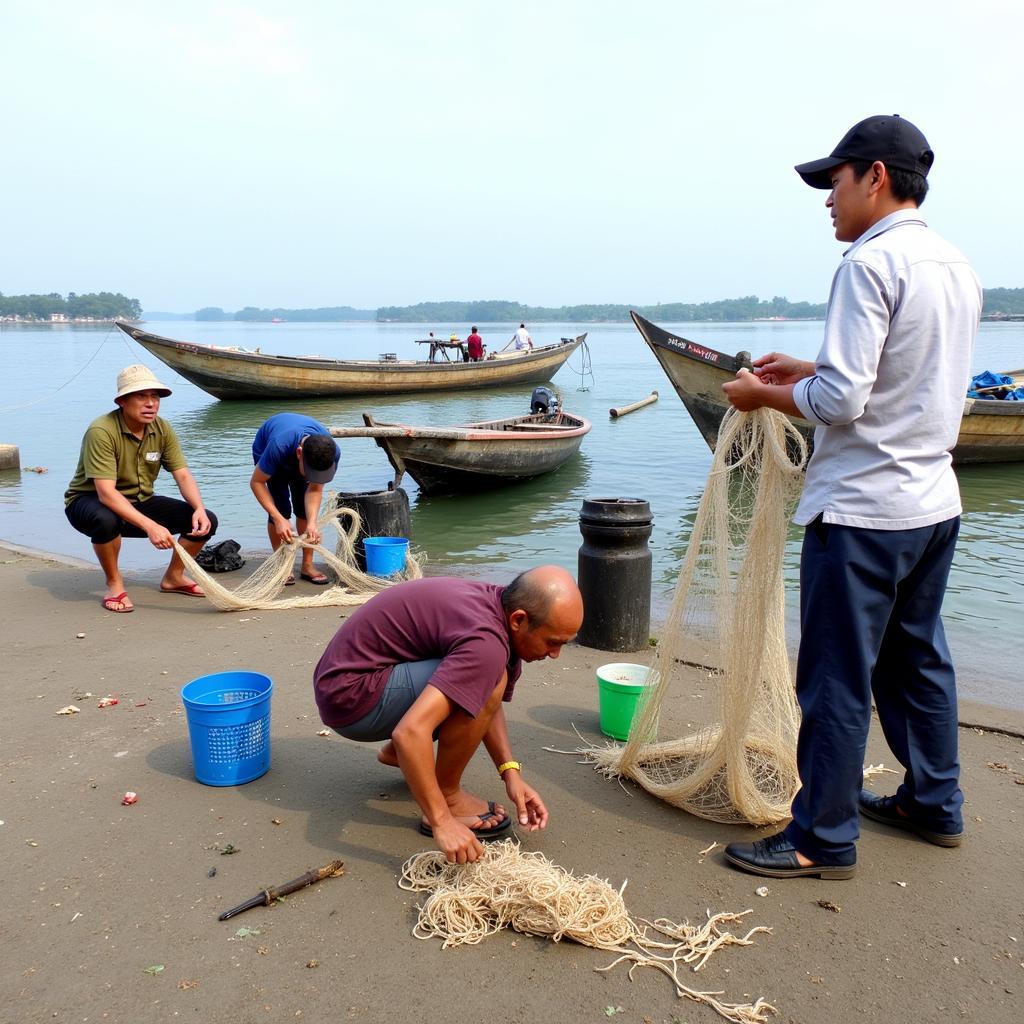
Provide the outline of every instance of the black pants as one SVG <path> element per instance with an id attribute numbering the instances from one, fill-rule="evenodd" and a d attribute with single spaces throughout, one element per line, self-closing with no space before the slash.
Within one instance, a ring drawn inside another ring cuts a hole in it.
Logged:
<path id="1" fill-rule="evenodd" d="M 65 508 L 66 517 L 72 526 L 79 532 L 89 536 L 92 543 L 97 545 L 108 543 L 119 536 L 137 538 L 147 537 L 146 533 L 136 526 L 124 520 L 92 494 L 82 494 Z M 191 536 L 193 509 L 186 501 L 154 494 L 146 501 L 132 504 L 141 513 L 186 540 L 193 541 L 207 541 L 215 534 L 218 523 L 216 515 L 207 508 L 206 514 L 212 524 L 209 533 L 201 537 Z"/>

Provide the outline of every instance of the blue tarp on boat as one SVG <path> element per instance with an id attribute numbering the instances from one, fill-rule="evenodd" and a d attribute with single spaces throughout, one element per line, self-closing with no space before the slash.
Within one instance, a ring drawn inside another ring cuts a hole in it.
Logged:
<path id="1" fill-rule="evenodd" d="M 986 370 L 976 375 L 972 379 L 967 392 L 967 397 L 983 400 L 997 400 L 1024 401 L 1024 387 L 1015 387 L 1014 378 L 1005 374 L 1001 374 Z M 978 390 L 980 389 L 998 389 L 996 390 Z"/>

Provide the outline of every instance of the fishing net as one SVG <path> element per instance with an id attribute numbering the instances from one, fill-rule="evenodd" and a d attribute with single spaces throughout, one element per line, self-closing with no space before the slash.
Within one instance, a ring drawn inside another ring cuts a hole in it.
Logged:
<path id="1" fill-rule="evenodd" d="M 783 560 L 789 516 L 802 484 L 801 472 L 807 453 L 804 440 L 785 416 L 768 409 L 741 414 L 730 408 L 722 422 L 715 453 L 669 613 L 627 743 L 584 751 L 606 775 L 630 778 L 661 799 L 701 817 L 722 822 L 776 823 L 786 818 L 798 783 L 795 752 L 799 716 L 791 680 L 784 631 Z M 664 715 L 690 717 L 703 705 L 707 719 L 682 738 L 659 739 L 659 724 Z M 683 705 L 682 678 L 692 680 L 695 668 L 706 677 L 710 698 Z"/>
<path id="2" fill-rule="evenodd" d="M 421 906 L 413 934 L 420 939 L 442 938 L 444 947 L 477 943 L 506 927 L 559 942 L 563 938 L 619 955 L 603 972 L 629 961 L 631 978 L 635 967 L 654 967 L 670 977 L 678 995 L 713 1007 L 722 1017 L 737 1024 L 761 1024 L 775 1008 L 760 998 L 753 1003 L 737 1004 L 720 1001 L 721 992 L 698 991 L 683 984 L 682 971 L 699 971 L 716 951 L 728 945 L 752 946 L 751 935 L 772 930 L 763 926 L 752 927 L 742 937 L 726 930 L 752 912 L 714 914 L 700 927 L 660 919 L 650 922 L 631 917 L 622 896 L 626 883 L 617 891 L 606 881 L 591 875 L 577 876 L 548 860 L 541 852 L 523 852 L 517 842 L 509 839 L 489 844 L 480 860 L 464 865 L 448 863 L 442 853 L 434 851 L 417 854 L 404 864 L 399 885 L 406 890 L 430 893 Z"/>
<path id="3" fill-rule="evenodd" d="M 234 589 L 228 589 L 203 568 L 176 540 L 174 546 L 184 563 L 188 574 L 199 583 L 207 599 L 220 611 L 265 610 L 360 605 L 395 582 L 422 577 L 422 569 L 412 553 L 407 554 L 405 568 L 401 574 L 387 579 L 365 574 L 356 565 L 355 546 L 362 520 L 355 509 L 335 506 L 335 494 L 328 494 L 317 524 L 322 536 L 326 529 L 333 527 L 339 535 L 334 553 L 322 544 L 314 544 L 302 537 L 280 546 L 277 551 Z M 310 548 L 319 555 L 337 580 L 332 585 L 321 587 L 316 594 L 278 598 L 292 572 L 298 547 Z"/>

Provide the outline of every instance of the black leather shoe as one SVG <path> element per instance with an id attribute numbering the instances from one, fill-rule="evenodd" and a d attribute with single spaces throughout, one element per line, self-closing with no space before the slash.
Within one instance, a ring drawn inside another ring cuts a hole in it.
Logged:
<path id="1" fill-rule="evenodd" d="M 855 874 L 855 864 L 819 863 L 806 866 L 799 863 L 796 849 L 783 832 L 751 843 L 731 843 L 725 849 L 724 858 L 735 866 L 750 873 L 769 877 L 784 878 L 807 876 L 816 876 L 822 879 L 835 880 L 849 879 Z"/>
<path id="2" fill-rule="evenodd" d="M 934 845 L 945 847 L 955 847 L 960 845 L 963 837 L 963 831 L 937 831 L 925 827 L 899 811 L 896 796 L 879 796 L 866 790 L 861 790 L 859 801 L 860 812 L 868 818 L 894 827 L 913 832 Z"/>

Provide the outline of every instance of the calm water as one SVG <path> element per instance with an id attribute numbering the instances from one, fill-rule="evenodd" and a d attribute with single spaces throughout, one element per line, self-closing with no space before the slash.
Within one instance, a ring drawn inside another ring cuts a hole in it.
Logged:
<path id="1" fill-rule="evenodd" d="M 527 413 L 531 389 L 441 393 L 429 397 L 267 402 L 220 402 L 184 380 L 114 329 L 66 327 L 4 328 L 0 333 L 0 442 L 18 444 L 23 466 L 46 466 L 48 473 L 0 473 L 0 539 L 92 560 L 91 546 L 64 519 L 62 495 L 75 469 L 82 432 L 92 419 L 111 408 L 116 373 L 128 363 L 145 362 L 175 391 L 160 410 L 175 426 L 206 502 L 221 518 L 220 538 L 233 537 L 249 551 L 269 551 L 264 516 L 248 490 L 253 433 L 269 414 L 296 407 L 330 425 L 361 425 L 361 412 L 420 425 L 441 425 Z M 567 407 L 594 423 L 578 457 L 556 473 L 522 485 L 478 496 L 422 498 L 409 478 L 414 541 L 432 573 L 448 571 L 503 580 L 538 561 L 554 561 L 574 570 L 580 539 L 576 516 L 585 497 L 635 496 L 649 500 L 656 520 L 653 534 L 655 618 L 666 609 L 712 457 L 651 353 L 631 324 L 587 327 L 593 377 L 583 376 L 584 358 L 578 351 L 554 379 Z M 1024 464 L 968 468 L 959 473 L 965 509 L 961 537 L 944 610 L 966 697 L 1024 709 L 1016 651 L 1024 607 Z M 414 358 L 423 352 L 412 341 L 428 332 L 469 334 L 466 324 L 212 324 L 148 323 L 147 329 L 169 337 L 295 355 L 313 354 L 341 358 L 375 358 L 384 351 Z M 674 324 L 676 332 L 725 352 L 783 350 L 804 358 L 814 357 L 820 343 L 821 323 Z M 384 454 L 370 438 L 341 440 L 343 459 L 336 489 L 381 490 L 393 474 Z M 1004 370 L 1024 366 L 1024 324 L 985 324 L 979 338 L 974 368 Z M 142 541 L 125 544 L 122 557 L 127 568 L 148 569 L 162 565 L 166 557 Z M 657 389 L 661 400 L 621 420 L 609 420 L 608 408 L 637 400 Z M 537 325 L 534 342 L 542 345 L 582 331 L 577 324 Z M 491 350 L 502 347 L 516 324 L 479 325 Z M 799 533 L 793 531 L 786 574 L 794 604 Z M 163 493 L 177 493 L 167 476 L 157 483 Z"/>

